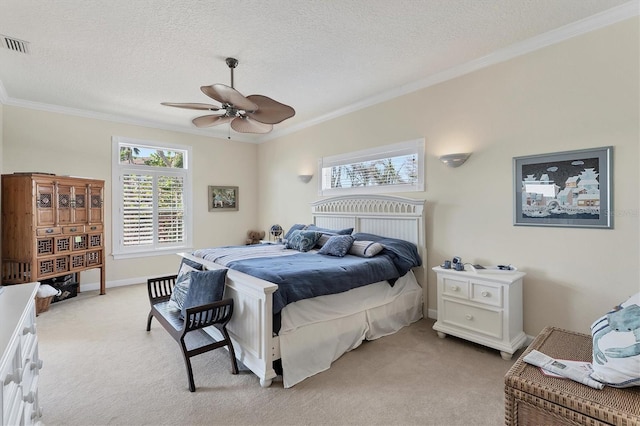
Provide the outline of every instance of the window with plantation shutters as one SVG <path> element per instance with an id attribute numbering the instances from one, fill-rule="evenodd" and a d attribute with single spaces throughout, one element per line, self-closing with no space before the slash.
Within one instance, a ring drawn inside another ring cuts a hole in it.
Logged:
<path id="1" fill-rule="evenodd" d="M 424 191 L 424 138 L 335 156 L 321 158 L 319 162 L 319 194 L 324 195 Z"/>
<path id="2" fill-rule="evenodd" d="M 113 137 L 114 157 L 113 161 L 114 177 L 113 200 L 113 254 L 116 259 L 121 258 L 178 252 L 190 247 L 191 235 L 190 228 L 191 218 L 189 201 L 190 197 L 190 170 L 188 163 L 190 148 L 166 145 L 153 145 L 146 141 L 139 141 L 125 138 Z"/>

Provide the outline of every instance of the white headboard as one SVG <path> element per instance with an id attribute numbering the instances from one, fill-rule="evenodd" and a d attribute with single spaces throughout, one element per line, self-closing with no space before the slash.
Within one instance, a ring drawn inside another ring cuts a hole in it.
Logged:
<path id="1" fill-rule="evenodd" d="M 394 196 L 372 195 L 352 195 L 328 198 L 311 203 L 313 220 L 317 226 L 326 228 L 337 229 L 353 227 L 355 232 L 363 232 L 410 241 L 423 250 L 425 246 L 424 217 L 424 208 L 425 200 L 405 198 Z"/>
<path id="2" fill-rule="evenodd" d="M 426 307 L 426 243 L 424 210 L 425 200 L 383 195 L 352 195 L 327 198 L 311 203 L 313 220 L 316 226 L 333 229 L 354 228 L 354 232 L 362 232 L 409 241 L 416 244 L 424 266 L 414 269 L 414 274 L 424 290 L 424 298 Z"/>

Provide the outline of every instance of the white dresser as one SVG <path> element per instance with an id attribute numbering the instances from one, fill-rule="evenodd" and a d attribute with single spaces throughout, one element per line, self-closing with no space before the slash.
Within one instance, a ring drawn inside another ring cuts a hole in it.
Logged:
<path id="1" fill-rule="evenodd" d="M 38 282 L 5 286 L 0 294 L 0 348 L 3 352 L 0 361 L 0 412 L 2 425 L 30 425 L 40 422 L 41 413 L 38 397 L 38 377 L 42 364 L 38 352 L 38 341 L 36 332 L 35 297 L 39 284 Z"/>
<path id="2" fill-rule="evenodd" d="M 507 360 L 527 341 L 523 328 L 523 272 L 488 272 L 458 271 L 436 267 L 432 269 L 437 273 L 437 321 L 433 327 L 442 339 L 449 334 L 499 350 L 502 357 Z"/>

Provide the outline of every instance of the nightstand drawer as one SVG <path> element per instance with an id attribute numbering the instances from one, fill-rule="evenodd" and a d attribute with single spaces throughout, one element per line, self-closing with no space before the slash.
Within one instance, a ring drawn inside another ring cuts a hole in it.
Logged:
<path id="1" fill-rule="evenodd" d="M 442 305 L 444 310 L 442 321 L 446 323 L 478 333 L 490 336 L 497 339 L 502 339 L 502 310 L 495 310 L 485 309 L 444 299 Z"/>
<path id="2" fill-rule="evenodd" d="M 469 285 L 468 281 L 448 277 L 444 277 L 442 281 L 442 294 L 448 296 L 466 299 L 470 298 L 469 297 Z"/>
<path id="3" fill-rule="evenodd" d="M 503 307 L 502 286 L 498 286 L 487 283 L 472 282 L 471 283 L 471 294 L 470 299 L 479 303 L 499 307 Z"/>

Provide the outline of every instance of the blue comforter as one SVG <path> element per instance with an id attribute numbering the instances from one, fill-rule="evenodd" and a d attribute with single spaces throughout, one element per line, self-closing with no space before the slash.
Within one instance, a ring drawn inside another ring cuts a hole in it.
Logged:
<path id="1" fill-rule="evenodd" d="M 354 288 L 385 280 L 393 284 L 396 279 L 404 275 L 413 267 L 421 265 L 421 260 L 415 245 L 401 240 L 385 238 L 369 234 L 353 234 L 358 239 L 363 240 L 376 241 L 383 245 L 384 249 L 381 253 L 371 258 L 363 258 L 351 255 L 347 255 L 341 258 L 310 252 L 289 254 L 285 256 L 247 258 L 225 262 L 226 266 L 276 284 L 278 288 L 273 297 L 273 313 L 277 315 L 287 304 L 308 298 L 347 291 Z M 206 250 L 201 250 L 194 254 L 214 261 L 218 260 L 207 256 Z"/>

